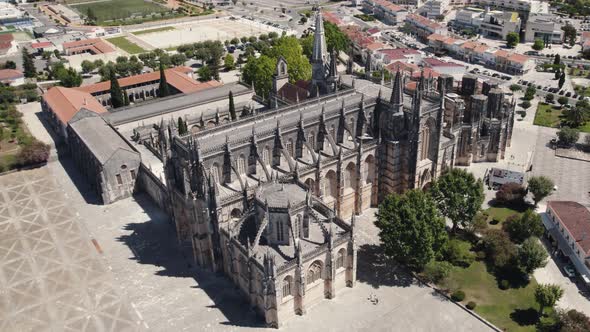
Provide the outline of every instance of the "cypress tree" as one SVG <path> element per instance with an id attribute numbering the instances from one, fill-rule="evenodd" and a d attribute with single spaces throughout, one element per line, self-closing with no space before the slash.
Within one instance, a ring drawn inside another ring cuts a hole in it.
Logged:
<path id="1" fill-rule="evenodd" d="M 36 77 L 36 69 L 34 63 L 34 62 L 27 49 L 26 48 L 22 48 L 22 57 L 24 73 L 25 77 L 30 78 Z"/>
<path id="2" fill-rule="evenodd" d="M 123 95 L 124 102 L 125 106 L 128 106 L 130 103 L 129 98 L 126 92 L 124 91 L 122 91 Z"/>
<path id="3" fill-rule="evenodd" d="M 169 87 L 167 83 L 164 69 L 163 65 L 160 61 L 160 76 L 159 89 L 160 97 L 165 97 L 170 95 L 170 92 Z"/>
<path id="4" fill-rule="evenodd" d="M 558 84 L 559 88 L 561 89 L 563 86 L 565 82 L 565 74 L 563 71 L 559 79 Z"/>
<path id="5" fill-rule="evenodd" d="M 232 91 L 230 91 L 229 94 L 229 112 L 232 120 L 236 120 L 237 118 L 235 108 L 234 100 Z"/>
<path id="6" fill-rule="evenodd" d="M 178 131 L 180 135 L 183 135 L 187 133 L 188 129 L 186 122 L 180 117 L 178 117 Z"/>
<path id="7" fill-rule="evenodd" d="M 111 70 L 110 80 L 111 86 L 110 90 L 111 98 L 111 103 L 113 108 L 117 108 L 125 105 L 125 101 L 123 95 L 123 93 L 120 87 L 119 83 L 113 70 L 112 72 Z"/>

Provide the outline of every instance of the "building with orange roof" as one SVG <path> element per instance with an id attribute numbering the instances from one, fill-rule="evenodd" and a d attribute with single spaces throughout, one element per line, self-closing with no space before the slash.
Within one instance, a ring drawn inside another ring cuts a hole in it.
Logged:
<path id="1" fill-rule="evenodd" d="M 403 7 L 386 0 L 365 0 L 362 5 L 364 11 L 368 13 L 373 15 L 382 21 L 387 24 L 392 25 L 402 24 L 405 20 L 408 13 L 407 9 Z"/>
<path id="2" fill-rule="evenodd" d="M 431 20 L 427 18 L 417 14 L 408 14 L 405 19 L 405 23 L 412 28 L 412 33 L 416 34 L 419 40 L 426 41 L 428 37 L 432 34 L 447 35 L 448 31 L 446 27 L 441 24 Z"/>
<path id="3" fill-rule="evenodd" d="M 90 38 L 92 39 L 87 39 L 63 43 L 63 48 L 66 55 L 72 55 L 86 53 L 93 54 L 91 55 L 110 53 L 116 50 L 100 38 Z"/>

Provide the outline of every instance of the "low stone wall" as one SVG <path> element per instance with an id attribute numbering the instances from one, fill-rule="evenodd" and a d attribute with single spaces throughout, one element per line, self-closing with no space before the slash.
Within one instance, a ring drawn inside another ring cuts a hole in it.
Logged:
<path id="1" fill-rule="evenodd" d="M 167 188 L 165 184 L 157 177 L 141 162 L 140 166 L 136 185 L 138 190 L 146 193 L 153 199 L 160 208 L 169 214 L 172 214 Z"/>

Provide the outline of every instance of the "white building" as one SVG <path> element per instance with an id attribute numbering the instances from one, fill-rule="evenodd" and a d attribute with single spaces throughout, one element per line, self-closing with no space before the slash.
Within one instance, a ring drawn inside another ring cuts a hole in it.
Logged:
<path id="1" fill-rule="evenodd" d="M 392 3 L 386 0 L 365 0 L 362 4 L 364 11 L 368 13 L 373 15 L 385 23 L 390 25 L 394 25 L 398 24 L 403 23 L 405 19 L 408 12 L 405 8 L 398 5 Z"/>
<path id="2" fill-rule="evenodd" d="M 569 201 L 548 201 L 546 212 L 541 214 L 543 223 L 552 242 L 553 246 L 561 252 L 565 256 L 569 258 L 571 262 L 586 284 L 590 283 L 590 211 L 585 207 L 577 202 Z"/>
<path id="3" fill-rule="evenodd" d="M 495 11 L 484 10 L 476 8 L 466 8 L 458 11 L 454 22 L 456 26 L 470 28 L 482 35 L 486 37 L 504 39 L 508 33 L 513 32 L 520 33 L 521 21 L 517 12 Z"/>
<path id="4" fill-rule="evenodd" d="M 530 16 L 526 24 L 525 37 L 525 42 L 534 42 L 535 39 L 540 39 L 544 41 L 557 44 L 562 43 L 563 39 L 563 30 L 561 29 L 563 25 L 557 16 L 548 14 L 535 14 Z"/>
<path id="5" fill-rule="evenodd" d="M 549 6 L 548 2 L 546 2 L 535 0 L 476 0 L 475 2 L 484 7 L 488 6 L 492 8 L 505 9 L 512 10 L 524 13 L 549 13 Z"/>
<path id="6" fill-rule="evenodd" d="M 439 17 L 444 16 L 446 12 L 450 9 L 449 6 L 450 3 L 449 0 L 430 0 L 425 2 L 423 6 L 419 9 L 419 13 L 424 14 L 430 19 L 435 19 Z"/>

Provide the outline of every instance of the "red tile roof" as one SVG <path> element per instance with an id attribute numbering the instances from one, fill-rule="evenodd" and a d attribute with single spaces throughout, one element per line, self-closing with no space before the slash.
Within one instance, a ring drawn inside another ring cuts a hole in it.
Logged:
<path id="1" fill-rule="evenodd" d="M 48 105 L 62 123 L 66 124 L 81 108 L 85 108 L 96 113 L 106 113 L 107 111 L 95 98 L 88 93 L 76 89 L 61 87 L 60 86 L 51 88 L 43 95 L 43 99 Z"/>
<path id="2" fill-rule="evenodd" d="M 14 39 L 12 35 L 13 34 L 0 34 L 0 49 L 1 49 L 5 50 L 10 48 L 12 46 L 12 42 Z"/>
<path id="3" fill-rule="evenodd" d="M 391 60 L 396 60 L 405 59 L 409 56 L 420 54 L 421 53 L 416 50 L 408 48 L 399 48 L 395 49 L 382 49 L 377 52 L 382 53 L 386 56 Z"/>
<path id="4" fill-rule="evenodd" d="M 31 46 L 33 49 L 44 48 L 49 47 L 54 45 L 51 42 L 47 41 L 44 42 L 32 43 Z"/>
<path id="5" fill-rule="evenodd" d="M 20 71 L 12 69 L 4 69 L 0 70 L 0 80 L 3 81 L 15 79 L 19 78 L 24 77 L 23 73 Z"/>
<path id="6" fill-rule="evenodd" d="M 286 83 L 278 92 L 279 96 L 292 102 L 303 101 L 308 98 L 308 93 L 307 89 L 291 83 Z"/>
<path id="7" fill-rule="evenodd" d="M 406 16 L 406 20 L 410 20 L 416 22 L 421 25 L 435 30 L 443 28 L 444 27 L 440 24 L 420 15 L 414 14 L 409 14 Z"/>
<path id="8" fill-rule="evenodd" d="M 465 66 L 452 62 L 446 62 L 436 58 L 426 58 L 422 60 L 425 64 L 426 64 L 431 67 L 463 67 Z"/>
<path id="9" fill-rule="evenodd" d="M 398 71 L 398 70 L 404 72 L 411 74 L 415 72 L 419 72 L 420 68 L 416 65 L 414 64 L 406 63 L 399 61 L 394 61 L 396 62 L 390 64 L 386 66 L 386 68 L 389 72 L 394 73 Z"/>
<path id="10" fill-rule="evenodd" d="M 74 52 L 87 50 L 92 52 L 95 54 L 100 54 L 114 52 L 114 48 L 99 38 L 88 39 L 82 40 L 63 43 L 64 50 L 71 53 Z"/>
<path id="11" fill-rule="evenodd" d="M 165 72 L 167 83 L 178 90 L 182 93 L 190 93 L 221 85 L 221 83 L 214 81 L 200 83 L 187 76 L 185 73 L 192 72 L 192 69 L 184 66 L 166 69 Z M 121 87 L 125 87 L 144 83 L 158 81 L 160 78 L 160 74 L 158 70 L 153 72 L 127 77 L 121 78 L 118 80 Z M 86 92 L 93 94 L 104 91 L 108 91 L 110 88 L 110 81 L 106 81 L 86 86 L 83 86 L 75 89 Z"/>
<path id="12" fill-rule="evenodd" d="M 546 204 L 562 222 L 564 226 L 569 232 L 575 240 L 582 248 L 586 254 L 590 253 L 590 211 L 585 207 L 577 202 L 569 201 L 550 201 Z"/>

